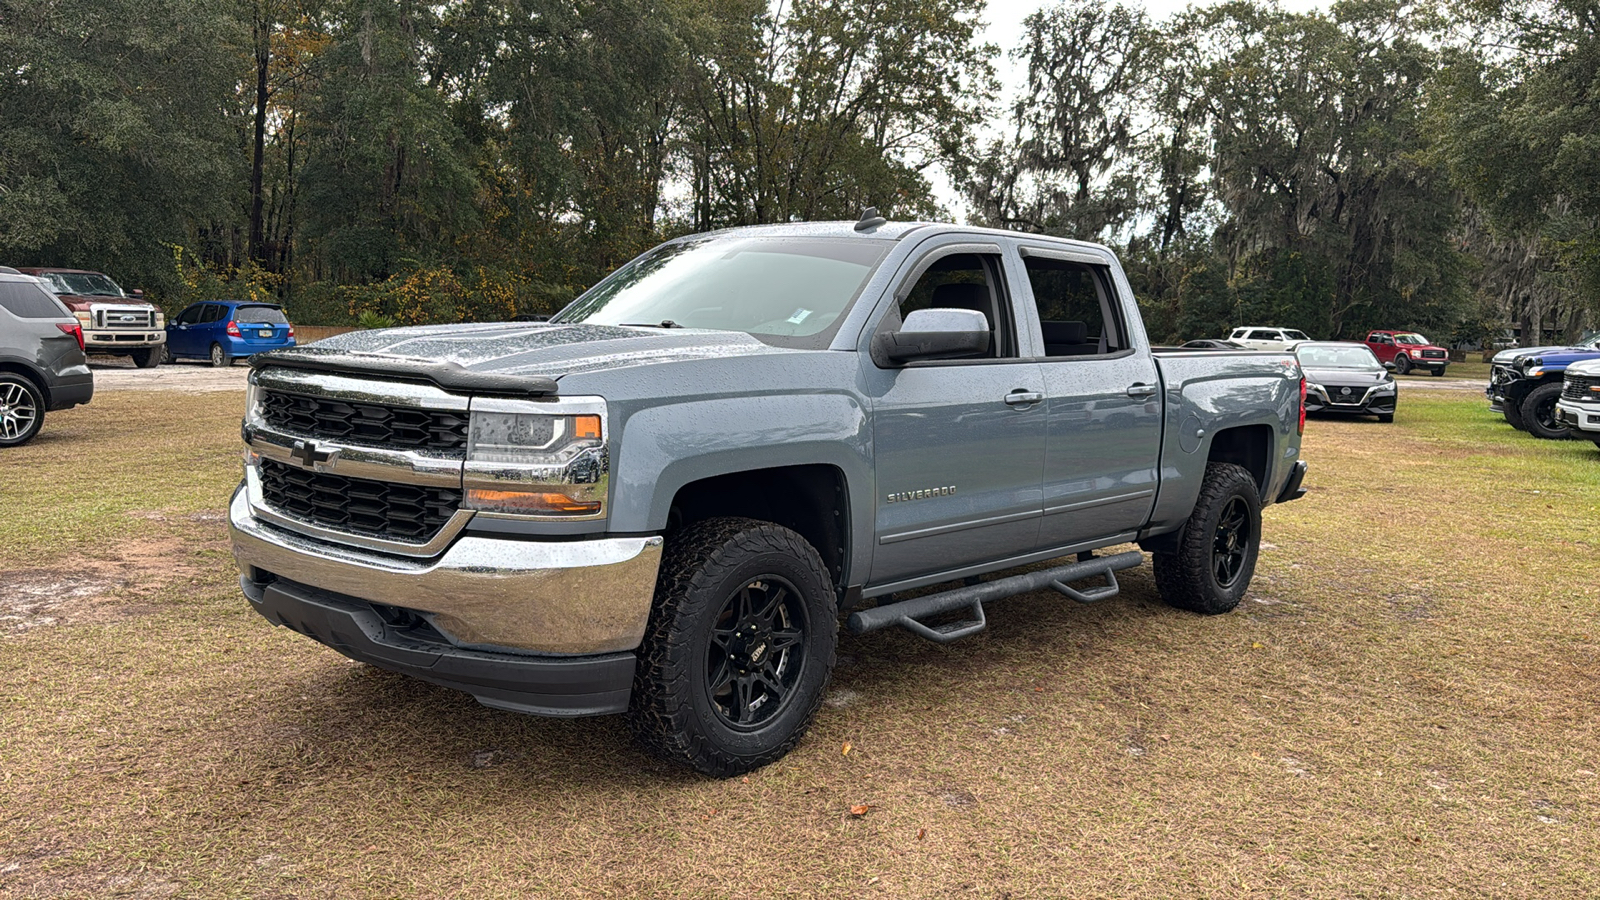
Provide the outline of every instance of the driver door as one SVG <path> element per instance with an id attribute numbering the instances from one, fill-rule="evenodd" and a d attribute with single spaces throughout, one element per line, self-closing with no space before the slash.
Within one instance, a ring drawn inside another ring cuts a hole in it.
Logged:
<path id="1" fill-rule="evenodd" d="M 1038 544 L 1047 412 L 1041 368 L 1038 361 L 1019 357 L 1012 296 L 1005 281 L 999 246 L 956 244 L 932 250 L 910 264 L 909 273 L 873 333 L 896 330 L 908 313 L 923 308 L 955 308 L 981 311 L 991 324 L 991 348 L 983 358 L 919 361 L 891 368 L 864 354 L 869 395 L 873 398 L 873 442 L 877 474 L 874 556 L 869 580 L 877 587 L 1029 553 Z"/>

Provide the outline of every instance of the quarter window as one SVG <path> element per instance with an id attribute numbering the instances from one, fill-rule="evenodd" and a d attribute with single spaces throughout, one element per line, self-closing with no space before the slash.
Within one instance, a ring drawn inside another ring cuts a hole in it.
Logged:
<path id="1" fill-rule="evenodd" d="M 18 318 L 38 319 L 71 318 L 71 313 L 64 308 L 54 296 L 34 282 L 7 281 L 0 283 L 0 306 Z"/>

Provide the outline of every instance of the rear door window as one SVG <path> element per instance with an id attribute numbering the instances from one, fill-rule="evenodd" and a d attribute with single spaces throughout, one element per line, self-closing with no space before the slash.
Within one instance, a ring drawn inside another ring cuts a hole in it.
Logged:
<path id="1" fill-rule="evenodd" d="M 17 318 L 38 319 L 49 319 L 72 318 L 71 313 L 50 293 L 33 281 L 0 281 L 0 305 Z"/>
<path id="2" fill-rule="evenodd" d="M 1047 357 L 1092 356 L 1113 354 L 1129 348 L 1103 267 L 1050 257 L 1029 255 L 1023 259 L 1038 312 Z"/>
<path id="3" fill-rule="evenodd" d="M 238 306 L 234 317 L 235 321 L 246 324 L 287 324 L 287 320 L 280 307 L 265 305 Z"/>
<path id="4" fill-rule="evenodd" d="M 207 324 L 217 322 L 221 317 L 225 308 L 218 304 L 207 304 L 198 324 Z"/>

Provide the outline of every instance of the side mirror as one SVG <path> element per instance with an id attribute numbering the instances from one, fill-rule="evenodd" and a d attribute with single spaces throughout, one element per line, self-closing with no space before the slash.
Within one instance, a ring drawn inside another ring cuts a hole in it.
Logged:
<path id="1" fill-rule="evenodd" d="M 907 316 L 900 330 L 878 334 L 873 338 L 872 351 L 875 360 L 881 364 L 898 365 L 918 360 L 966 358 L 983 354 L 990 348 L 991 336 L 987 318 L 981 312 L 959 309 L 935 308 L 914 311 Z"/>
<path id="2" fill-rule="evenodd" d="M 1382 363 L 1382 364 L 1385 369 L 1391 371 L 1395 370 L 1396 366 L 1394 362 L 1390 361 Z"/>
<path id="3" fill-rule="evenodd" d="M 141 289 L 134 289 L 130 292 L 130 296 L 134 299 L 140 300 L 144 299 L 144 291 Z"/>

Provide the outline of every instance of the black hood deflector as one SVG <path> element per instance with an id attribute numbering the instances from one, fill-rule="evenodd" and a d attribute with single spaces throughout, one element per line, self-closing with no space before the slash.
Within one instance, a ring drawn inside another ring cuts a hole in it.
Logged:
<path id="1" fill-rule="evenodd" d="M 451 361 L 433 361 L 312 347 L 299 347 L 251 356 L 251 368 L 278 367 L 335 373 L 359 374 L 428 382 L 446 390 L 519 396 L 552 396 L 558 393 L 557 380 L 547 376 L 509 374 L 473 371 Z"/>

